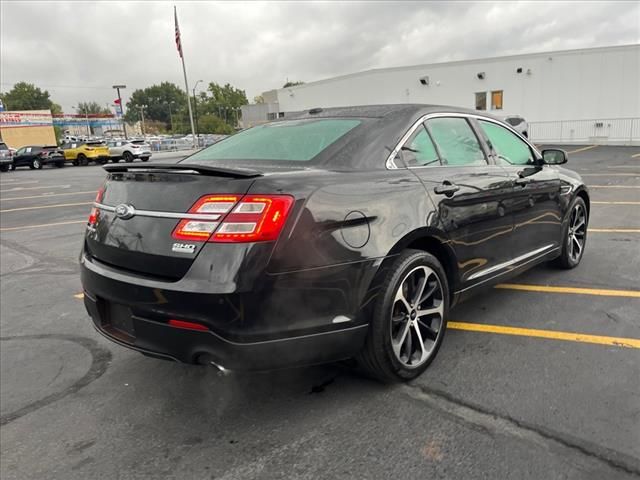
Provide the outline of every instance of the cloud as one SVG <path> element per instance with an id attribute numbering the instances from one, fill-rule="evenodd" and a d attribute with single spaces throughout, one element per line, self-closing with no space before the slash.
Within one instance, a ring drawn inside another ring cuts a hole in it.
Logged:
<path id="1" fill-rule="evenodd" d="M 542 51 L 634 43 L 640 43 L 640 4 L 633 2 L 570 2 L 334 2 L 223 2 L 178 2 L 178 9 L 188 73 L 192 84 L 198 79 L 232 84 L 247 91 L 249 99 L 265 90 L 280 87 L 287 79 L 311 81 L 368 69 Z M 2 90 L 9 90 L 13 83 L 24 80 L 48 89 L 53 99 L 68 110 L 79 101 L 113 102 L 114 94 L 111 86 L 116 83 L 126 83 L 125 98 L 135 89 L 167 80 L 183 86 L 182 72 L 174 41 L 173 2 L 8 2 L 0 2 L 0 79 Z"/>

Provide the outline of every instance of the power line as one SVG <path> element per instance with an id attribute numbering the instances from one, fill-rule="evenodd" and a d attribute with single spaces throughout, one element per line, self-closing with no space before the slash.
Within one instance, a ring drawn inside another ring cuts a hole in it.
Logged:
<path id="1" fill-rule="evenodd" d="M 39 84 L 36 86 L 43 88 L 69 88 L 76 89 L 80 88 L 87 89 L 95 89 L 99 90 L 106 89 L 111 89 L 111 87 L 106 85 L 104 86 L 98 86 L 76 85 L 43 85 Z M 1 82 L 0 85 L 9 86 L 13 86 L 20 82 Z"/>

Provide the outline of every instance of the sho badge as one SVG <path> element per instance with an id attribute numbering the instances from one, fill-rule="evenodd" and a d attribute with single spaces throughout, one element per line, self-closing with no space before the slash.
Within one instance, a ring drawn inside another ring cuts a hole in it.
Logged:
<path id="1" fill-rule="evenodd" d="M 188 253 L 190 254 L 195 252 L 196 247 L 197 246 L 193 244 L 175 243 L 174 243 L 172 247 L 172 251 L 174 252 L 183 253 Z"/>

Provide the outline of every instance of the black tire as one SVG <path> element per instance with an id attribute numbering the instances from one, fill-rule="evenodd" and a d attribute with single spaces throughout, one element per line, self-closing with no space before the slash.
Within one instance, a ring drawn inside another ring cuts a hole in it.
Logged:
<path id="1" fill-rule="evenodd" d="M 83 154 L 79 154 L 77 158 L 77 161 L 80 166 L 86 166 L 88 165 L 88 161 L 87 157 Z"/>
<path id="2" fill-rule="evenodd" d="M 42 161 L 38 158 L 35 158 L 30 162 L 29 167 L 31 169 L 42 169 L 43 163 L 42 165 Z"/>
<path id="3" fill-rule="evenodd" d="M 588 221 L 588 212 L 585 201 L 581 197 L 577 196 L 572 202 L 568 211 L 566 225 L 563 231 L 562 242 L 562 251 L 560 256 L 555 260 L 555 264 L 559 267 L 565 269 L 571 269 L 578 266 L 584 254 L 587 239 Z M 579 217 L 583 217 L 583 223 L 581 226 Z"/>
<path id="4" fill-rule="evenodd" d="M 120 160 L 120 158 L 111 158 L 112 163 L 118 163 Z"/>
<path id="5" fill-rule="evenodd" d="M 123 157 L 126 163 L 131 163 L 134 161 L 134 157 L 132 153 L 127 151 L 126 150 L 123 154 Z"/>
<path id="6" fill-rule="evenodd" d="M 55 162 L 55 167 L 59 168 L 63 168 L 65 166 L 65 162 L 63 161 L 57 161 L 59 162 Z"/>
<path id="7" fill-rule="evenodd" d="M 364 348 L 355 358 L 366 374 L 383 382 L 407 381 L 419 376 L 429 365 L 435 357 L 444 337 L 449 303 L 449 287 L 445 272 L 439 261 L 431 254 L 418 250 L 405 250 L 394 262 L 387 272 L 380 289 L 380 293 L 374 306 L 370 327 Z M 406 281 L 411 282 L 413 275 L 418 275 L 422 271 L 427 272 L 424 277 L 427 282 L 424 288 L 432 282 L 437 287 L 430 296 L 423 296 L 421 303 L 424 310 L 424 302 L 433 302 L 425 310 L 440 309 L 440 313 L 436 314 L 429 320 L 424 317 L 416 317 L 414 312 L 421 309 L 419 304 L 411 305 L 412 312 L 406 315 L 400 310 L 408 303 L 395 298 L 400 288 L 404 288 Z M 430 351 L 426 352 L 422 341 L 421 355 L 427 356 L 414 365 L 408 365 L 412 360 L 412 342 L 418 342 L 416 331 L 420 332 L 420 340 L 424 338 L 425 332 L 422 327 L 436 337 L 427 339 L 430 343 Z M 404 339 L 393 346 L 394 327 L 400 325 L 396 332 Z M 400 359 L 404 348 L 407 360 Z M 433 325 L 439 323 L 436 333 Z M 401 330 L 406 330 L 404 337 Z"/>
<path id="8" fill-rule="evenodd" d="M 150 157 L 141 157 L 141 161 L 143 162 L 147 162 L 148 161 Z"/>
<path id="9" fill-rule="evenodd" d="M 9 165 L 1 165 L 0 168 L 0 172 L 8 172 L 9 170 Z"/>

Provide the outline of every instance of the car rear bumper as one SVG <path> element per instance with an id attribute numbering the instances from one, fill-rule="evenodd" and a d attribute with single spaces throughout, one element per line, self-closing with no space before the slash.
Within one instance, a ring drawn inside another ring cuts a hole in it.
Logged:
<path id="1" fill-rule="evenodd" d="M 85 292 L 84 303 L 97 331 L 113 342 L 150 356 L 186 363 L 213 364 L 231 370 L 267 370 L 330 362 L 351 357 L 354 353 L 354 346 L 363 345 L 367 330 L 367 325 L 363 325 L 327 332 L 256 342 L 234 342 L 210 331 L 198 331 L 174 327 L 166 323 L 143 318 L 135 315 L 131 317 L 134 336 L 129 335 L 112 326 L 105 316 L 105 308 L 101 300 L 92 298 Z"/>
<path id="2" fill-rule="evenodd" d="M 330 267 L 324 272 L 298 272 L 257 280 L 255 290 L 237 291 L 241 282 L 238 278 L 235 291 L 225 291 L 219 287 L 212 290 L 211 283 L 189 271 L 182 280 L 176 282 L 152 280 L 122 271 L 88 258 L 82 253 L 81 272 L 85 306 L 99 332 L 116 343 L 152 356 L 188 363 L 214 363 L 233 370 L 266 370 L 331 362 L 351 357 L 363 347 L 368 329 L 367 320 L 358 315 L 361 298 L 355 291 L 347 292 L 339 288 L 329 288 L 328 283 L 337 279 L 341 287 L 350 275 L 360 275 L 353 268 L 348 272 Z M 205 326 L 209 330 L 203 331 L 174 327 L 168 323 L 171 318 Z M 116 309 L 126 313 L 128 329 L 118 328 L 112 312 Z M 372 265 L 364 261 L 360 268 L 368 271 Z M 351 285 L 358 283 L 354 277 Z M 318 275 L 326 277 L 323 282 Z"/>

